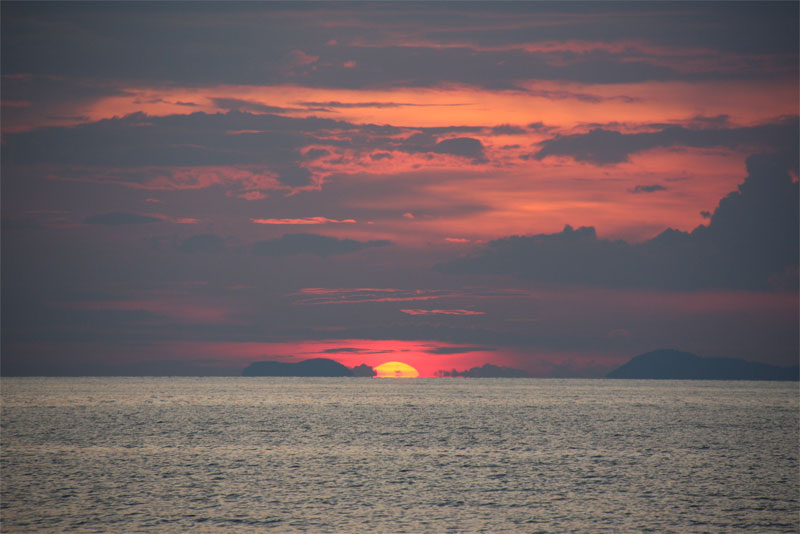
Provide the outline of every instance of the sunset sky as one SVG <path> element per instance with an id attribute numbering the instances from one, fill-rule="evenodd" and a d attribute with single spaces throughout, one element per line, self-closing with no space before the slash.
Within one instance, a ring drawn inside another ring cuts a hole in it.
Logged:
<path id="1" fill-rule="evenodd" d="M 600 376 L 638 354 L 663 347 L 789 366 L 798 362 L 798 2 L 482 3 L 35 3 L 2 2 L 2 374 L 237 374 L 252 361 L 328 357 L 350 366 L 398 361 L 413 365 L 424 376 L 491 363 L 523 369 L 535 376 Z"/>

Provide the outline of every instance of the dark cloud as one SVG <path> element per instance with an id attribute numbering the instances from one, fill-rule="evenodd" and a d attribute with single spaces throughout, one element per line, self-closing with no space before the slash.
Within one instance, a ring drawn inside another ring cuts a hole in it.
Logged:
<path id="1" fill-rule="evenodd" d="M 568 156 L 577 161 L 583 161 L 599 164 L 612 164 L 627 161 L 631 154 L 659 147 L 683 147 L 704 148 L 719 147 L 732 148 L 756 146 L 766 149 L 778 149 L 791 150 L 798 145 L 798 120 L 796 116 L 773 123 L 750 127 L 689 129 L 681 126 L 673 126 L 654 132 L 624 134 L 616 131 L 598 128 L 592 130 L 587 133 L 558 136 L 540 143 L 541 149 L 533 156 L 539 160 L 552 156 Z"/>
<path id="2" fill-rule="evenodd" d="M 690 233 L 669 229 L 650 240 L 640 244 L 598 239 L 593 227 L 574 228 L 568 226 L 560 233 L 509 237 L 493 241 L 476 255 L 440 265 L 438 271 L 454 274 L 507 274 L 549 285 L 579 285 L 690 290 L 719 288 L 767 290 L 776 279 L 785 280 L 798 264 L 798 183 L 793 180 L 789 170 L 797 170 L 796 152 L 789 155 L 780 154 L 752 155 L 747 160 L 748 177 L 738 189 L 722 199 L 712 216 L 708 226 L 699 226 Z"/>
<path id="3" fill-rule="evenodd" d="M 312 159 L 316 159 L 324 157 L 331 155 L 330 151 L 323 149 L 313 148 L 305 152 L 304 158 L 308 160 Z"/>
<path id="4" fill-rule="evenodd" d="M 659 184 L 653 184 L 651 185 L 636 185 L 630 192 L 634 194 L 646 193 L 650 193 L 667 190 L 667 188 Z"/>
<path id="5" fill-rule="evenodd" d="M 198 113 L 153 117 L 139 113 L 69 128 L 49 128 L 28 132 L 10 134 L 5 138 L 4 155 L 15 163 L 53 163 L 136 167 L 155 165 L 230 165 L 299 162 L 298 148 L 317 140 L 310 133 L 322 128 L 350 129 L 350 124 L 324 119 L 297 119 L 271 115 L 263 115 L 234 111 L 215 114 Z M 234 136 L 230 132 L 244 132 Z"/>
<path id="6" fill-rule="evenodd" d="M 447 139 L 440 141 L 432 148 L 432 152 L 442 154 L 448 154 L 472 159 L 474 163 L 487 162 L 484 152 L 484 148 L 481 142 L 473 138 L 461 137 L 457 138 Z"/>
<path id="7" fill-rule="evenodd" d="M 658 2 L 628 3 L 621 12 L 619 3 L 573 2 L 559 5 L 558 12 L 552 9 L 553 3 L 510 3 L 502 3 L 502 8 L 474 3 L 475 9 L 468 18 L 467 9 L 461 9 L 461 28 L 455 22 L 427 30 L 424 37 L 443 43 L 461 43 L 468 42 L 483 46 L 492 46 L 578 39 L 588 41 L 642 41 L 656 45 L 706 48 L 745 53 L 778 53 L 797 48 L 797 6 L 779 2 L 743 2 L 725 5 L 724 10 L 716 3 L 696 3 L 689 8 L 682 4 L 667 4 Z M 491 9 L 493 19 L 500 11 L 506 19 L 497 24 L 479 24 L 481 9 Z M 534 33 L 524 20 L 539 22 Z M 511 20 L 519 23 L 514 25 L 502 24 Z M 691 23 L 692 31 L 686 31 L 686 23 Z"/>
<path id="8" fill-rule="evenodd" d="M 2 30 L 3 71 L 12 74 L 53 75 L 64 78 L 103 79 L 194 85 L 241 84 L 299 84 L 318 87 L 435 86 L 447 81 L 492 88 L 515 88 L 520 79 L 563 80 L 591 83 L 625 83 L 655 80 L 718 79 L 797 76 L 797 6 L 790 2 L 725 6 L 713 3 L 675 8 L 655 3 L 649 8 L 611 3 L 604 11 L 590 3 L 578 2 L 565 5 L 509 3 L 500 8 L 456 3 L 444 5 L 396 4 L 386 9 L 376 5 L 340 4 L 335 9 L 324 3 L 249 3 L 217 5 L 199 3 L 178 11 L 172 3 L 88 3 L 78 8 L 57 3 L 3 3 Z M 618 51 L 599 50 L 573 51 L 569 49 L 534 52 L 512 46 L 555 41 L 645 42 L 652 45 L 681 48 L 671 54 L 633 47 L 619 47 Z M 386 43 L 386 36 L 399 30 L 409 37 L 451 46 L 398 46 Z M 708 65 L 703 73 L 671 66 L 685 62 L 685 47 L 695 47 L 694 55 Z M 731 53 L 744 55 L 737 62 L 726 57 Z M 343 27 L 349 33 L 348 45 L 342 39 Z M 339 38 L 341 44 L 330 46 L 326 43 Z M 220 23 L 220 11 L 224 11 L 225 24 Z M 752 59 L 755 53 L 769 56 Z M 398 29 L 398 18 L 405 21 Z"/>
<path id="9" fill-rule="evenodd" d="M 347 109 L 352 108 L 393 108 L 409 106 L 419 107 L 421 104 L 387 102 L 341 102 L 337 101 L 315 102 L 304 101 L 297 104 L 307 107 L 316 108 L 343 108 Z"/>
<path id="10" fill-rule="evenodd" d="M 544 131 L 551 130 L 555 127 L 549 126 L 540 121 L 537 122 L 530 123 L 526 126 L 530 129 L 534 131 Z"/>
<path id="11" fill-rule="evenodd" d="M 293 187 L 300 187 L 310 184 L 312 180 L 312 172 L 305 168 L 295 165 L 288 164 L 277 167 L 279 181 L 284 184 Z"/>
<path id="12" fill-rule="evenodd" d="M 182 252 L 191 253 L 218 252 L 225 249 L 225 240 L 217 235 L 209 234 L 202 234 L 189 237 L 183 240 L 178 244 L 177 249 Z"/>
<path id="13" fill-rule="evenodd" d="M 730 115 L 726 114 L 722 114 L 711 117 L 700 115 L 694 116 L 690 122 L 696 125 L 718 128 L 727 127 L 730 125 Z"/>
<path id="14" fill-rule="evenodd" d="M 3 75 L 1 80 L 3 105 L 2 112 L 4 130 L 22 127 L 27 129 L 44 121 L 51 124 L 82 122 L 88 121 L 88 117 L 83 115 L 97 99 L 126 95 L 126 90 L 113 83 L 107 83 L 97 80 L 81 80 L 45 75 L 32 75 L 25 73 L 18 76 L 8 76 L 5 71 L 6 55 L 3 50 Z M 23 104 L 18 106 L 8 106 L 9 101 Z M 5 20 L 2 27 L 5 31 Z"/>
<path id="15" fill-rule="evenodd" d="M 291 108 L 287 108 L 267 105 L 259 102 L 243 100 L 234 98 L 217 97 L 211 99 L 214 105 L 217 107 L 228 110 L 233 110 L 245 112 L 266 113 L 280 113 L 293 110 Z"/>
<path id="16" fill-rule="evenodd" d="M 470 159 L 475 163 L 480 163 L 486 161 L 483 144 L 477 139 L 469 137 L 459 137 L 446 139 L 439 141 L 430 128 L 409 137 L 396 149 L 410 153 L 433 153 L 453 155 Z"/>
<path id="17" fill-rule="evenodd" d="M 286 234 L 277 239 L 257 242 L 253 247 L 254 254 L 264 256 L 281 256 L 301 254 L 308 254 L 323 256 L 345 254 L 357 252 L 366 248 L 386 246 L 392 243 L 386 240 L 372 240 L 363 242 L 350 239 L 342 239 L 316 234 L 298 233 L 296 234 Z"/>
<path id="18" fill-rule="evenodd" d="M 385 125 L 361 125 L 321 118 L 296 118 L 231 110 L 225 113 L 210 114 L 198 112 L 187 115 L 150 116 L 140 113 L 69 127 L 51 127 L 26 132 L 8 133 L 4 136 L 3 161 L 18 164 L 53 164 L 65 166 L 58 172 L 68 173 L 68 179 L 86 180 L 84 169 L 70 170 L 67 166 L 86 167 L 104 170 L 92 180 L 139 184 L 158 181 L 153 173 L 159 174 L 161 181 L 168 180 L 169 167 L 260 166 L 265 175 L 273 172 L 282 184 L 292 187 L 309 185 L 313 180 L 312 171 L 301 165 L 305 161 L 331 153 L 315 146 L 324 145 L 361 150 L 395 150 L 411 153 L 445 154 L 467 158 L 477 163 L 486 161 L 483 144 L 477 139 L 466 137 L 439 139 L 437 135 L 463 131 L 462 127 L 432 128 L 424 129 L 404 140 L 393 137 L 409 130 Z M 341 132 L 339 139 L 330 139 L 329 130 Z M 481 130 L 468 126 L 466 130 Z"/>
<path id="19" fill-rule="evenodd" d="M 506 124 L 502 125 L 499 125 L 491 128 L 491 132 L 496 135 L 511 135 L 526 134 L 527 130 L 518 126 Z"/>
<path id="20" fill-rule="evenodd" d="M 467 347 L 457 347 L 444 346 L 440 347 L 436 347 L 426 352 L 433 354 L 438 354 L 442 355 L 449 354 L 458 354 L 474 352 L 492 352 L 498 350 L 493 347 L 471 346 Z"/>
<path id="21" fill-rule="evenodd" d="M 28 132 L 10 133 L 5 136 L 3 154 L 6 161 L 17 163 L 41 163 L 97 167 L 114 167 L 113 181 L 142 182 L 153 167 L 261 165 L 277 174 L 281 182 L 292 187 L 311 184 L 311 172 L 300 166 L 303 156 L 300 149 L 319 142 L 313 132 L 322 129 L 352 130 L 356 127 L 348 123 L 323 119 L 299 119 L 270 115 L 230 111 L 217 114 L 200 113 L 154 117 L 139 113 L 69 128 L 52 127 Z M 137 169 L 132 173 L 126 173 L 126 169 Z"/>
<path id="22" fill-rule="evenodd" d="M 87 224 L 115 226 L 122 225 L 150 223 L 162 220 L 155 217 L 133 213 L 123 212 L 110 212 L 110 213 L 94 215 L 85 218 L 83 222 Z"/>

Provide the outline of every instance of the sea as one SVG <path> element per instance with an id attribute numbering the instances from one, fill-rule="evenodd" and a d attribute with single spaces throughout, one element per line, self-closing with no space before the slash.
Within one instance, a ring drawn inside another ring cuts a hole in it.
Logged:
<path id="1" fill-rule="evenodd" d="M 157 532 L 466 533 L 738 533 L 779 533 L 800 531 L 799 400 L 798 383 L 752 382 L 520 379 L 227 378 L 1 378 L 0 444 L 0 532 Z"/>

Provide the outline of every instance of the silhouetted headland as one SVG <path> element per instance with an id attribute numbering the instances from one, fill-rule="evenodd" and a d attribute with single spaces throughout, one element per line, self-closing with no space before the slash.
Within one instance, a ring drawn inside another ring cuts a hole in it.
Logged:
<path id="1" fill-rule="evenodd" d="M 290 363 L 271 361 L 252 362 L 242 373 L 243 376 L 300 377 L 350 377 L 354 376 L 353 371 L 347 367 L 333 360 L 325 358 L 314 358 L 295 363 Z"/>
<path id="2" fill-rule="evenodd" d="M 361 364 L 353 368 L 353 376 L 358 377 L 368 377 L 370 378 L 376 376 L 377 373 L 372 367 L 365 364 Z"/>
<path id="3" fill-rule="evenodd" d="M 782 367 L 732 358 L 705 358 L 691 353 L 674 350 L 657 350 L 634 357 L 627 363 L 609 373 L 607 378 L 634 379 L 684 379 L 707 380 L 757 380 L 780 381 L 797 381 L 800 377 L 800 366 Z"/>

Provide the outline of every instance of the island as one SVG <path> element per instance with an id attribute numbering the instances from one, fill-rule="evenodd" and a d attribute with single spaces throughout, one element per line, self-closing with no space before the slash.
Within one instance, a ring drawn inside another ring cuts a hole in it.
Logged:
<path id="1" fill-rule="evenodd" d="M 437 371 L 435 376 L 440 377 L 453 377 L 476 378 L 523 378 L 531 376 L 527 372 L 522 370 L 504 366 L 498 366 L 487 363 L 480 367 L 474 367 L 464 371 L 458 371 L 454 369 L 450 371 L 444 370 Z"/>
<path id="2" fill-rule="evenodd" d="M 701 357 L 692 353 L 668 349 L 662 349 L 635 356 L 630 361 L 609 373 L 606 377 L 614 379 L 673 379 L 696 380 L 755 380 L 778 381 L 798 381 L 800 377 L 800 366 L 782 367 L 732 358 L 717 358 Z"/>
<path id="3" fill-rule="evenodd" d="M 312 358 L 295 363 L 291 363 L 272 361 L 261 361 L 251 363 L 248 367 L 243 370 L 242 375 L 252 377 L 350 377 L 354 376 L 354 372 L 347 367 L 333 360 L 325 358 Z"/>

